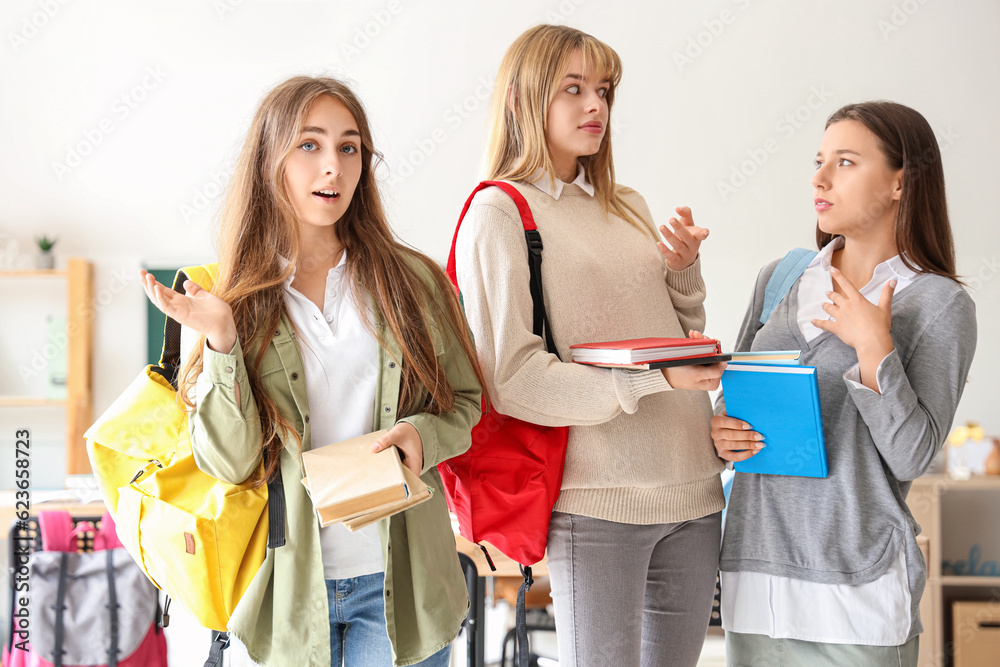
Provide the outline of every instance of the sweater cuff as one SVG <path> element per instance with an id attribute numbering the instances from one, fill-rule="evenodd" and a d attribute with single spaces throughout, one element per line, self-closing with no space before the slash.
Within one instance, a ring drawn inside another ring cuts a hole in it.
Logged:
<path id="1" fill-rule="evenodd" d="M 636 412 L 639 400 L 644 396 L 672 389 L 660 370 L 639 371 L 635 370 L 613 369 L 612 374 L 617 396 L 624 412 L 631 414 Z"/>
<path id="2" fill-rule="evenodd" d="M 700 252 L 694 262 L 688 267 L 680 271 L 675 271 L 671 269 L 667 268 L 666 277 L 666 282 L 669 287 L 682 294 L 691 295 L 704 290 L 705 286 L 701 271 Z"/>
<path id="3" fill-rule="evenodd" d="M 853 385 L 849 380 L 845 380 L 850 395 L 865 422 L 873 433 L 882 429 L 891 431 L 904 421 L 916 406 L 917 400 L 909 383 L 897 351 L 893 350 L 882 361 L 876 376 L 877 383 L 883 393 L 877 393 L 862 385 Z"/>

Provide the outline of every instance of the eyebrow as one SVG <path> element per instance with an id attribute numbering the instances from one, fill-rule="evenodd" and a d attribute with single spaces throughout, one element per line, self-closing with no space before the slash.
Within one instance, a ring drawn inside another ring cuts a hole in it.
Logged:
<path id="1" fill-rule="evenodd" d="M 328 133 L 324 128 L 313 126 L 307 126 L 302 128 L 300 134 L 310 133 L 314 133 L 326 136 Z M 341 136 L 343 137 L 352 136 L 360 137 L 360 133 L 358 130 L 348 129 L 343 132 Z"/>
<path id="2" fill-rule="evenodd" d="M 571 74 L 565 74 L 564 79 L 570 79 L 582 81 L 585 81 L 585 79 L 582 75 L 569 73 Z M 604 78 L 598 83 L 605 84 L 610 84 L 610 79 Z"/>
<path id="3" fill-rule="evenodd" d="M 856 151 L 849 149 L 839 149 L 835 151 L 834 150 L 834 154 L 840 155 L 849 154 L 860 156 L 862 155 Z M 821 152 L 818 150 L 816 156 L 819 157 L 821 156 Z"/>

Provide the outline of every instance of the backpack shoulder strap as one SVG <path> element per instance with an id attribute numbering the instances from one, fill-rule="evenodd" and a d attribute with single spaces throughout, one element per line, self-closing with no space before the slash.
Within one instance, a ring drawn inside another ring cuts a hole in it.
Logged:
<path id="1" fill-rule="evenodd" d="M 816 256 L 817 252 L 801 248 L 797 248 L 788 252 L 777 266 L 769 279 L 765 290 L 764 301 L 759 321 L 761 325 L 766 323 L 775 309 L 783 299 L 796 281 L 802 274 Z"/>
<path id="2" fill-rule="evenodd" d="M 42 549 L 46 551 L 73 552 L 77 551 L 73 529 L 73 520 L 68 511 L 43 511 L 38 514 L 39 528 L 42 540 Z"/>
<path id="3" fill-rule="evenodd" d="M 181 364 L 180 353 L 181 325 L 169 317 L 165 320 L 163 343 L 159 365 L 161 369 L 160 373 L 169 380 L 176 390 L 177 387 L 177 373 Z M 181 294 L 185 294 L 184 282 L 189 279 L 196 283 L 204 289 L 211 290 L 218 274 L 218 263 L 185 267 L 177 271 L 172 285 L 173 289 Z"/>
<path id="4" fill-rule="evenodd" d="M 106 511 L 101 519 L 99 528 L 95 527 L 94 542 L 94 550 L 111 550 L 117 548 L 123 548 L 123 545 L 118 538 L 114 520 L 110 512 Z"/>
<path id="5" fill-rule="evenodd" d="M 466 201 L 457 223 L 451 247 L 446 272 L 453 285 L 458 290 L 455 249 L 460 228 L 473 199 L 478 192 L 488 187 L 498 187 L 511 197 L 517 208 L 526 238 L 530 275 L 529 285 L 533 304 L 533 333 L 544 340 L 548 352 L 558 356 L 545 310 L 541 268 L 543 244 L 528 203 L 521 193 L 510 183 L 503 181 L 483 181 L 477 185 Z"/>

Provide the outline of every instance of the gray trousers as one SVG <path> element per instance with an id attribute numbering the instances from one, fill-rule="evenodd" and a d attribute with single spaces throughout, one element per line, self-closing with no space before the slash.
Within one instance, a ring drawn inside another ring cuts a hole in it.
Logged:
<path id="1" fill-rule="evenodd" d="M 698 661 L 709 621 L 718 568 L 721 537 L 720 513 L 687 522 L 647 525 L 624 524 L 584 516 L 555 512 L 552 517 L 548 541 L 548 563 L 555 614 L 561 667 L 694 667 Z"/>
<path id="2" fill-rule="evenodd" d="M 823 643 L 788 639 L 775 639 L 762 635 L 726 632 L 727 667 L 917 667 L 919 651 L 919 637 L 915 637 L 901 646 L 873 646 Z"/>

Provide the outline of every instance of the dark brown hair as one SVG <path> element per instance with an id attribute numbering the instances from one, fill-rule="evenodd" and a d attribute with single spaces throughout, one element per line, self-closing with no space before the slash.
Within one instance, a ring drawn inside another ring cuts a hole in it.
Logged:
<path id="1" fill-rule="evenodd" d="M 374 171 L 383 158 L 374 147 L 366 112 L 358 97 L 343 83 L 334 79 L 299 76 L 285 81 L 269 92 L 257 110 L 241 152 L 222 213 L 219 276 L 212 291 L 232 306 L 239 340 L 256 347 L 245 350 L 250 389 L 258 407 L 263 436 L 259 451 L 266 452 L 267 469 L 257 485 L 271 478 L 278 466 L 282 444 L 278 434 L 283 430 L 301 442 L 294 426 L 281 414 L 261 382 L 260 366 L 280 319 L 285 312 L 284 281 L 292 275 L 300 256 L 296 217 L 284 186 L 285 163 L 295 144 L 312 102 L 326 94 L 348 107 L 360 131 L 362 171 L 354 196 L 334 230 L 344 247 L 353 296 L 370 295 L 386 327 L 378 332 L 372 321 L 366 324 L 384 348 L 386 335 L 398 342 L 402 353 L 399 416 L 422 412 L 437 414 L 454 410 L 455 393 L 436 354 L 432 330 L 437 326 L 450 330 L 462 348 L 449 352 L 465 354 L 485 394 L 485 382 L 467 325 L 452 284 L 436 262 L 396 240 L 383 210 Z M 187 401 L 203 362 L 199 351 L 184 366 L 179 394 Z M 422 404 L 416 402 L 422 388 L 430 397 Z M 282 258 L 291 261 L 283 270 Z M 204 339 L 194 349 L 202 350 Z"/>
<path id="2" fill-rule="evenodd" d="M 903 188 L 895 223 L 895 240 L 904 264 L 912 270 L 941 275 L 961 283 L 956 273 L 953 239 L 948 215 L 941 153 L 931 126 L 919 112 L 901 104 L 885 101 L 874 101 L 847 105 L 833 113 L 827 120 L 826 127 L 844 120 L 853 120 L 861 123 L 874 134 L 890 169 L 902 171 Z M 816 235 L 817 245 L 821 249 L 833 240 L 835 236 L 822 231 L 817 224 Z"/>

